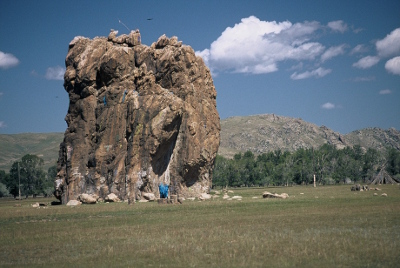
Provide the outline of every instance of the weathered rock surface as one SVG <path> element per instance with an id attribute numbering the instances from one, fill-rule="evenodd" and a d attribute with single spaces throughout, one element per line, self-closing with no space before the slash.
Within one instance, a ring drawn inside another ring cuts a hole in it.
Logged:
<path id="1" fill-rule="evenodd" d="M 154 194 L 152 193 L 143 193 L 142 196 L 143 194 L 143 198 L 149 201 L 155 201 L 156 198 Z"/>
<path id="2" fill-rule="evenodd" d="M 203 193 L 199 196 L 199 200 L 208 200 L 212 198 L 213 197 L 209 194 L 207 193 Z"/>
<path id="3" fill-rule="evenodd" d="M 109 194 L 105 197 L 104 201 L 109 202 L 120 202 L 120 200 L 116 194 L 112 193 L 110 194 Z"/>
<path id="4" fill-rule="evenodd" d="M 262 196 L 264 197 L 262 198 L 278 198 L 285 199 L 289 197 L 290 196 L 286 193 L 279 194 L 275 193 L 271 193 L 267 191 L 265 191 Z"/>
<path id="5" fill-rule="evenodd" d="M 84 193 L 83 193 L 78 196 L 77 200 L 83 203 L 84 204 L 96 204 L 97 202 L 97 198 L 91 195 Z"/>
<path id="6" fill-rule="evenodd" d="M 219 115 L 216 109 L 216 92 L 210 72 L 201 58 L 196 56 L 192 48 L 184 45 L 175 37 L 169 38 L 164 35 L 149 47 L 141 44 L 136 32 L 118 38 L 114 30 L 108 37 L 100 37 L 92 39 L 77 37 L 71 41 L 66 59 L 66 68 L 64 86 L 69 95 L 70 102 L 66 121 L 68 125 L 63 141 L 60 146 L 57 179 L 55 185 L 55 196 L 65 204 L 70 200 L 75 199 L 82 193 L 95 194 L 104 199 L 109 193 L 114 193 L 122 200 L 133 202 L 140 199 L 142 193 L 151 192 L 158 196 L 158 183 L 170 184 L 170 193 L 188 197 L 208 192 L 211 185 L 213 164 L 219 147 L 220 133 Z"/>
<path id="7" fill-rule="evenodd" d="M 75 206 L 80 205 L 83 203 L 77 200 L 71 200 L 65 205 L 70 206 Z"/>

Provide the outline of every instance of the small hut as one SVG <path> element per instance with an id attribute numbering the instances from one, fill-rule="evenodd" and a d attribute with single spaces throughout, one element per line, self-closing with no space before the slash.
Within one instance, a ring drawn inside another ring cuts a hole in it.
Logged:
<path id="1" fill-rule="evenodd" d="M 374 176 L 371 182 L 371 184 L 394 184 L 398 183 L 395 179 L 390 176 L 386 170 L 386 165 L 382 166 L 380 171 L 379 171 L 377 175 Z"/>

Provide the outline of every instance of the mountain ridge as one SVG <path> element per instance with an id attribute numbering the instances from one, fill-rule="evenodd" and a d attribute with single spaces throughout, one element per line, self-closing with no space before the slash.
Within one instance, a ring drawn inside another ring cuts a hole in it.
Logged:
<path id="1" fill-rule="evenodd" d="M 373 148 L 383 152 L 387 146 L 400 150 L 400 131 L 393 128 L 386 130 L 375 127 L 356 130 L 346 134 L 342 134 L 332 130 L 325 126 L 321 126 L 305 121 L 300 118 L 295 118 L 270 114 L 262 114 L 258 115 L 229 117 L 221 121 L 221 142 L 219 150 L 219 154 L 229 158 L 237 153 L 249 150 L 256 154 L 260 154 L 279 149 L 283 151 L 294 151 L 301 148 L 317 148 L 326 143 L 334 145 L 337 149 L 342 149 L 347 146 L 359 145 L 365 150 L 369 148 Z"/>

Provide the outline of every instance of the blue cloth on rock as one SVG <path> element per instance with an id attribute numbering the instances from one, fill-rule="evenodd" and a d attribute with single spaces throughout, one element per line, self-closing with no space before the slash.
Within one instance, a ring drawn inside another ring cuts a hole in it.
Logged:
<path id="1" fill-rule="evenodd" d="M 160 198 L 167 198 L 168 196 L 169 185 L 160 184 L 159 186 Z"/>

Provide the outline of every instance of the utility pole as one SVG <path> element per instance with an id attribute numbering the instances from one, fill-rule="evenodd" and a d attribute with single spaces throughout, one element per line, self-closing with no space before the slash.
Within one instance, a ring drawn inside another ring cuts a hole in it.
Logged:
<path id="1" fill-rule="evenodd" d="M 20 173 L 19 162 L 17 162 L 18 172 L 19 186 L 19 200 L 21 200 L 21 196 L 20 183 Z"/>

